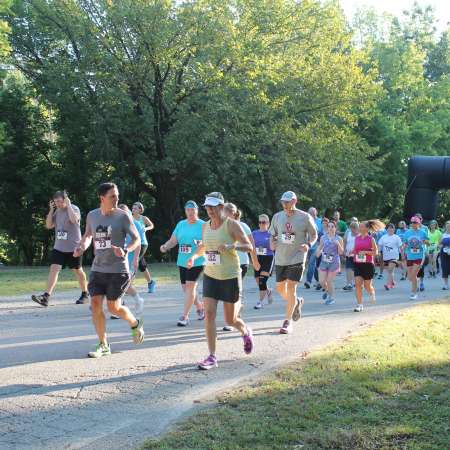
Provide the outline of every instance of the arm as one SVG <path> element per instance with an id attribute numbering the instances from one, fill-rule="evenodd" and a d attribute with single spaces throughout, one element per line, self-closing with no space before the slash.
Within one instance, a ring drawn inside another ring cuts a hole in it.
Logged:
<path id="1" fill-rule="evenodd" d="M 344 242 L 342 238 L 339 238 L 337 242 L 338 249 L 338 253 L 339 255 L 343 255 L 344 253 Z"/>
<path id="2" fill-rule="evenodd" d="M 49 205 L 49 211 L 46 217 L 45 225 L 46 229 L 53 229 L 55 226 L 54 219 L 55 209 L 55 205 L 53 201 L 54 200 L 50 200 Z"/>
<path id="3" fill-rule="evenodd" d="M 260 266 L 260 264 L 257 257 L 255 243 L 254 239 L 252 234 L 248 234 L 250 235 L 247 235 L 252 245 L 252 249 L 250 253 L 251 258 L 253 267 L 257 270 L 259 270 Z"/>
<path id="4" fill-rule="evenodd" d="M 307 227 L 308 227 L 307 231 L 308 235 L 309 245 L 303 244 L 299 247 L 305 252 L 307 252 L 315 243 L 317 241 L 318 235 L 317 229 L 313 219 L 312 216 L 308 215 L 308 223 Z"/>
<path id="5" fill-rule="evenodd" d="M 80 213 L 78 209 L 75 209 L 71 203 L 70 199 L 69 199 L 66 195 L 65 200 L 67 206 L 68 216 L 71 223 L 75 224 L 80 222 Z"/>
<path id="6" fill-rule="evenodd" d="M 200 244 L 197 248 L 196 252 L 191 256 L 187 262 L 187 267 L 188 269 L 192 268 L 194 263 L 197 258 L 202 257 L 205 253 L 205 248 L 203 243 L 204 241 L 204 232 L 206 224 L 205 222 L 202 226 L 202 244 Z"/>
<path id="7" fill-rule="evenodd" d="M 168 241 L 162 245 L 161 245 L 160 249 L 161 253 L 165 253 L 167 252 L 178 245 L 178 242 L 176 237 L 173 233 L 172 235 Z"/>
<path id="8" fill-rule="evenodd" d="M 244 252 L 250 252 L 253 250 L 253 246 L 250 240 L 238 222 L 234 220 L 228 220 L 228 231 L 235 243 L 231 244 L 220 245 L 218 250 L 221 252 L 228 251 L 233 249 Z"/>
<path id="9" fill-rule="evenodd" d="M 139 256 L 139 252 L 141 245 L 141 240 L 138 231 L 135 226 L 130 217 L 127 216 L 128 221 L 129 221 L 127 233 L 128 233 L 131 239 L 130 243 L 127 247 L 127 252 L 131 252 L 135 251 Z M 113 246 L 112 247 L 116 256 L 124 256 L 126 253 L 122 248 Z M 117 249 L 121 250 L 121 252 L 115 250 Z"/>
<path id="10" fill-rule="evenodd" d="M 86 221 L 86 227 L 85 232 L 80 242 L 79 247 L 75 249 L 74 253 L 74 257 L 78 257 L 82 255 L 89 247 L 91 244 L 93 235 L 92 232 L 90 221 L 90 217 L 88 214 Z"/>
<path id="11" fill-rule="evenodd" d="M 144 216 L 144 226 L 145 224 L 144 230 L 146 231 L 150 231 L 154 229 L 154 225 L 148 217 Z"/>
<path id="12" fill-rule="evenodd" d="M 319 245 L 316 251 L 316 256 L 317 258 L 320 257 L 321 254 L 323 250 L 324 244 L 323 236 L 320 240 Z"/>

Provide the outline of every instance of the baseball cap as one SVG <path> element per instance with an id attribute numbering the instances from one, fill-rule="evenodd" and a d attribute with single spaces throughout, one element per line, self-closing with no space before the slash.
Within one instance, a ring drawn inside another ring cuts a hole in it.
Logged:
<path id="1" fill-rule="evenodd" d="M 184 207 L 187 208 L 191 208 L 198 209 L 198 206 L 196 202 L 192 200 L 188 200 L 185 205 Z"/>
<path id="2" fill-rule="evenodd" d="M 206 195 L 205 201 L 202 206 L 213 206 L 224 205 L 224 199 L 223 195 L 219 192 L 213 192 Z"/>
<path id="3" fill-rule="evenodd" d="M 292 191 L 288 191 L 284 192 L 280 200 L 280 201 L 287 202 L 294 200 L 297 200 L 297 198 L 296 194 Z"/>
<path id="4" fill-rule="evenodd" d="M 415 215 L 415 216 L 412 217 L 410 221 L 412 223 L 417 223 L 421 224 L 422 222 L 421 218 Z"/>

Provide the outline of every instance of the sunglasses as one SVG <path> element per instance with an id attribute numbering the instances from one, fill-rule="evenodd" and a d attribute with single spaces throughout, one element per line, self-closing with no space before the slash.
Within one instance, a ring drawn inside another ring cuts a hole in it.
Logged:
<path id="1" fill-rule="evenodd" d="M 266 221 L 259 221 L 259 224 L 268 224 L 268 222 Z"/>

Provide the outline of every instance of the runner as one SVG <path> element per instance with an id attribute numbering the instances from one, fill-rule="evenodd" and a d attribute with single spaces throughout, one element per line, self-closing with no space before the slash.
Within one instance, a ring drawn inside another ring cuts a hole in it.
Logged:
<path id="1" fill-rule="evenodd" d="M 429 261 L 430 265 L 430 277 L 436 278 L 437 270 L 437 260 L 439 253 L 439 243 L 441 239 L 442 233 L 438 226 L 438 222 L 436 220 L 432 220 L 429 224 L 429 231 L 428 233 L 430 244 L 428 248 Z"/>
<path id="2" fill-rule="evenodd" d="M 286 302 L 285 319 L 280 330 L 281 335 L 291 333 L 293 329 L 292 321 L 298 321 L 301 316 L 301 309 L 304 302 L 304 298 L 298 298 L 296 292 L 298 284 L 302 278 L 306 256 L 309 249 L 313 246 L 317 239 L 317 232 L 315 224 L 311 216 L 307 213 L 296 208 L 297 196 L 293 191 L 286 191 L 280 199 L 284 210 L 274 215 L 269 231 L 271 235 L 271 247 L 275 252 L 276 290 Z"/>
<path id="3" fill-rule="evenodd" d="M 180 281 L 184 295 L 184 308 L 182 316 L 178 320 L 177 325 L 183 327 L 189 325 L 189 316 L 192 306 L 196 306 L 198 320 L 203 320 L 205 316 L 203 304 L 198 298 L 197 290 L 198 284 L 198 280 L 203 271 L 204 261 L 203 257 L 196 259 L 194 266 L 189 269 L 187 267 L 187 263 L 189 259 L 197 250 L 202 241 L 202 227 L 205 222 L 198 217 L 198 206 L 194 200 L 188 200 L 185 205 L 185 211 L 186 219 L 179 221 L 174 230 L 170 239 L 159 248 L 162 253 L 166 253 L 171 249 L 178 245 L 178 254 L 177 263 L 179 270 Z"/>
<path id="4" fill-rule="evenodd" d="M 425 255 L 424 260 L 418 273 L 418 277 L 420 281 L 419 288 L 421 292 L 425 290 L 424 282 L 425 274 L 425 267 L 428 265 L 429 261 L 427 245 L 425 245 Z M 415 216 L 419 218 L 421 221 L 420 229 L 425 232 L 428 237 L 429 230 L 427 226 L 423 224 L 423 217 L 421 213 L 416 213 Z"/>
<path id="5" fill-rule="evenodd" d="M 47 283 L 46 291 L 41 295 L 32 295 L 32 300 L 42 306 L 47 307 L 51 296 L 57 283 L 60 271 L 66 267 L 69 267 L 75 275 L 79 283 L 81 290 L 81 295 L 75 304 L 83 304 L 89 302 L 86 276 L 83 270 L 81 257 L 74 257 L 73 253 L 75 249 L 79 244 L 81 237 L 80 223 L 81 217 L 79 208 L 71 203 L 66 191 L 59 191 L 54 194 L 53 198 L 49 203 L 49 211 L 47 215 L 45 225 L 47 229 L 55 229 L 55 238 L 54 247 L 51 254 L 51 263 Z"/>
<path id="6" fill-rule="evenodd" d="M 402 270 L 402 276 L 399 281 L 402 281 L 406 280 L 407 276 L 407 272 L 406 257 L 404 253 L 404 249 L 403 248 L 401 249 L 400 258 Z M 398 224 L 398 229 L 397 227 L 396 233 L 400 238 L 403 243 L 404 241 L 403 237 L 407 230 L 408 230 L 407 225 L 405 221 L 400 221 Z"/>
<path id="7" fill-rule="evenodd" d="M 315 278 L 317 282 L 315 286 L 315 290 L 318 291 L 324 291 L 319 281 L 319 276 L 318 269 L 320 265 L 321 259 L 321 254 L 318 258 L 316 255 L 316 266 L 314 274 L 314 278 Z M 324 230 L 328 229 L 328 225 L 330 221 L 327 217 L 323 217 L 321 221 L 321 231 L 318 232 L 318 237 L 314 245 L 317 250 L 318 242 L 323 235 L 323 230 Z"/>
<path id="8" fill-rule="evenodd" d="M 87 217 L 85 233 L 78 247 L 74 252 L 74 257 L 80 257 L 90 245 L 93 240 L 94 244 L 95 256 L 91 270 L 88 288 L 91 296 L 92 318 L 99 340 L 95 350 L 88 353 L 88 357 L 97 358 L 111 354 L 111 350 L 107 340 L 105 317 L 103 310 L 103 300 L 106 296 L 109 312 L 127 321 L 131 328 L 133 340 L 137 345 L 144 341 L 143 319 L 136 319 L 127 307 L 121 304 L 121 298 L 128 288 L 130 281 L 127 253 L 136 250 L 140 244 L 139 236 L 130 216 L 117 207 L 119 196 L 118 187 L 113 183 L 102 183 L 99 187 L 97 192 L 100 200 L 100 207 L 90 212 Z M 125 248 L 126 235 L 130 235 L 130 244 Z"/>
<path id="9" fill-rule="evenodd" d="M 342 218 L 341 217 L 340 212 L 336 210 L 333 215 L 333 219 L 336 224 L 337 230 L 337 234 L 342 237 L 344 236 L 346 231 L 347 231 L 347 225 L 345 221 L 340 219 Z"/>
<path id="10" fill-rule="evenodd" d="M 144 207 L 142 203 L 136 201 L 133 205 L 132 210 L 133 218 L 139 222 L 140 222 L 144 230 L 144 236 L 145 238 L 141 245 L 141 251 L 139 263 L 139 269 L 143 274 L 147 282 L 148 286 L 148 293 L 154 293 L 156 288 L 156 282 L 152 278 L 147 263 L 145 259 L 145 254 L 148 248 L 148 241 L 146 236 L 146 232 L 154 229 L 154 225 L 148 217 L 142 215 L 144 211 Z"/>
<path id="11" fill-rule="evenodd" d="M 253 337 L 251 328 L 239 317 L 242 282 L 240 264 L 237 250 L 245 252 L 251 252 L 253 247 L 238 221 L 226 217 L 224 210 L 224 199 L 221 193 L 214 192 L 207 195 L 204 204 L 210 220 L 203 225 L 203 234 L 202 243 L 188 260 L 187 269 L 193 268 L 196 260 L 205 254 L 205 266 L 203 282 L 203 291 L 205 310 L 205 328 L 209 351 L 210 355 L 198 364 L 198 369 L 207 370 L 218 366 L 216 351 L 217 338 L 216 325 L 217 306 L 219 301 L 223 301 L 224 315 L 226 323 L 239 331 L 243 337 L 244 351 L 247 355 L 253 351 Z"/>
<path id="12" fill-rule="evenodd" d="M 346 277 L 347 283 L 342 290 L 349 291 L 353 290 L 355 281 L 354 272 L 354 261 L 353 254 L 356 236 L 359 234 L 359 223 L 354 221 L 350 223 L 349 228 L 345 235 L 344 239 L 345 259 Z"/>
<path id="13" fill-rule="evenodd" d="M 420 271 L 424 263 L 425 258 L 426 244 L 428 241 L 428 233 L 421 229 L 421 219 L 417 216 L 413 216 L 411 219 L 411 226 L 412 228 L 406 231 L 403 236 L 403 249 L 404 247 L 407 262 L 408 278 L 411 283 L 411 291 L 410 300 L 417 300 L 417 282 Z"/>
<path id="14" fill-rule="evenodd" d="M 317 256 L 322 256 L 321 262 L 319 268 L 319 280 L 325 292 L 323 298 L 327 306 L 335 303 L 334 294 L 334 280 L 340 268 L 340 257 L 344 252 L 344 247 L 342 238 L 336 235 L 336 225 L 333 221 L 328 224 L 327 232 L 321 237 L 316 253 Z"/>
<path id="15" fill-rule="evenodd" d="M 307 259 L 307 269 L 306 280 L 303 286 L 307 289 L 310 289 L 314 275 L 315 275 L 317 267 L 317 259 L 316 254 L 319 243 L 319 238 L 316 242 L 311 248 L 308 252 Z M 312 217 L 315 223 L 318 235 L 319 236 L 323 235 L 322 219 L 318 215 L 317 208 L 312 207 L 307 211 Z"/>
<path id="16" fill-rule="evenodd" d="M 265 214 L 261 214 L 259 217 L 259 229 L 252 232 L 253 239 L 256 250 L 258 261 L 260 265 L 260 269 L 258 270 L 254 269 L 254 274 L 257 285 L 259 289 L 259 300 L 253 309 L 261 309 L 263 306 L 264 300 L 266 296 L 270 305 L 273 301 L 272 290 L 267 286 L 267 282 L 272 273 L 274 254 L 270 247 L 270 234 L 268 230 L 270 225 L 270 221 L 269 216 Z"/>
<path id="17" fill-rule="evenodd" d="M 379 280 L 383 279 L 384 265 L 384 258 L 382 253 L 382 249 L 380 248 L 379 243 L 380 239 L 386 234 L 386 229 L 383 229 L 373 234 L 375 239 L 378 244 L 378 250 L 379 252 L 377 257 L 376 258 L 377 263 L 379 266 L 379 273 L 377 277 Z"/>
<path id="18" fill-rule="evenodd" d="M 450 221 L 445 222 L 445 228 L 444 232 L 441 237 L 440 244 L 440 254 L 441 264 L 442 278 L 444 284 L 442 290 L 449 290 L 449 284 L 448 279 L 450 275 Z"/>
<path id="19" fill-rule="evenodd" d="M 400 237 L 395 234 L 395 225 L 391 223 L 387 226 L 387 233 L 382 236 L 378 242 L 378 246 L 383 257 L 382 263 L 387 267 L 388 273 L 387 281 L 384 286 L 386 290 L 392 289 L 395 286 L 394 275 L 395 268 L 399 266 L 400 253 L 403 243 Z"/>
<path id="20" fill-rule="evenodd" d="M 128 252 L 127 256 L 128 258 L 129 272 L 131 279 L 129 287 L 126 294 L 131 296 L 134 300 L 135 312 L 138 318 L 143 314 L 144 306 L 144 299 L 139 294 L 133 284 L 139 265 L 139 259 L 141 248 L 141 243 L 134 251 Z M 143 240 L 145 233 L 141 223 L 133 218 L 133 222 L 138 232 L 140 239 L 140 243 Z M 125 212 L 132 218 L 132 214 L 127 205 L 121 203 L 118 207 Z M 126 248 L 131 244 L 131 236 L 127 233 L 126 242 Z M 112 315 L 111 318 L 116 319 L 120 319 L 120 317 Z M 124 300 L 122 303 L 125 304 Z"/>
<path id="21" fill-rule="evenodd" d="M 369 295 L 370 303 L 376 303 L 375 291 L 373 284 L 373 280 L 375 273 L 374 261 L 378 253 L 377 245 L 375 239 L 368 233 L 374 233 L 382 229 L 385 225 L 377 219 L 361 222 L 359 226 L 359 234 L 355 239 L 354 252 L 353 250 L 354 262 L 355 289 L 357 304 L 354 309 L 355 312 L 363 312 L 363 286 Z"/>

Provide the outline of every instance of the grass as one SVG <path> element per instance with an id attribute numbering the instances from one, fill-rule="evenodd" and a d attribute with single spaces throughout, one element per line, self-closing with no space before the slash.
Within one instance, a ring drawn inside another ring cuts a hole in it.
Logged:
<path id="1" fill-rule="evenodd" d="M 40 293 L 45 289 L 48 273 L 48 267 L 5 267 L 0 269 L 0 296 L 9 296 L 33 293 L 34 292 Z M 176 264 L 166 263 L 156 263 L 150 265 L 152 275 L 158 283 L 165 283 L 178 280 L 178 270 Z M 76 280 L 74 275 L 70 269 L 65 269 L 60 274 L 57 286 L 55 292 L 65 291 L 80 288 Z M 142 274 L 139 274 L 135 285 L 145 285 L 145 280 Z M 89 274 L 89 267 L 85 267 L 86 274 Z"/>
<path id="2" fill-rule="evenodd" d="M 144 444 L 145 449 L 398 449 L 429 449 L 444 450 L 450 447 L 450 304 L 448 299 L 440 302 L 418 306 L 382 322 L 342 342 L 313 353 L 253 385 L 235 390 L 219 397 L 217 406 L 197 414 L 181 424 L 160 440 L 149 440 Z"/>

